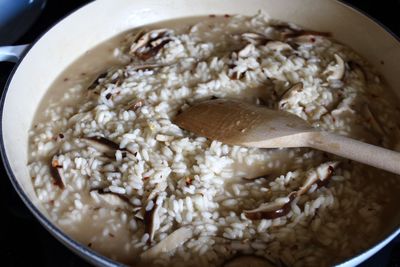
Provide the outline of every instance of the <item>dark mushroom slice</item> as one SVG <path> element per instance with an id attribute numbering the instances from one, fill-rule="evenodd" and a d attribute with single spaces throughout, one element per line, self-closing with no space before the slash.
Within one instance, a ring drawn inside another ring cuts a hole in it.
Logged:
<path id="1" fill-rule="evenodd" d="M 153 208 L 149 211 L 145 211 L 144 218 L 145 233 L 148 233 L 149 235 L 148 243 L 150 243 L 152 242 L 154 237 L 155 231 L 159 229 L 160 225 L 160 220 L 159 213 L 158 215 L 161 206 L 154 204 Z"/>
<path id="2" fill-rule="evenodd" d="M 311 33 L 316 33 L 318 32 L 313 32 L 307 31 L 302 34 L 297 36 L 289 37 L 289 38 L 284 35 L 283 35 L 282 39 L 287 42 L 291 44 L 291 46 L 297 49 L 300 46 L 306 45 L 307 46 L 312 46 L 319 42 L 321 42 L 325 37 L 329 37 L 329 34 L 313 34 Z"/>
<path id="3" fill-rule="evenodd" d="M 173 232 L 154 246 L 143 252 L 140 256 L 143 261 L 151 261 L 158 257 L 161 253 L 167 253 L 171 252 L 183 244 L 193 236 L 193 229 L 188 226 L 183 226 Z"/>
<path id="4" fill-rule="evenodd" d="M 297 196 L 300 196 L 304 194 L 310 189 L 312 185 L 317 184 L 319 188 L 320 187 L 326 185 L 330 179 L 333 174 L 334 170 L 339 164 L 339 162 L 335 161 L 331 161 L 333 162 L 327 162 L 322 164 L 318 166 L 316 170 L 312 170 L 307 173 L 307 179 L 299 189 L 297 192 Z"/>
<path id="5" fill-rule="evenodd" d="M 130 50 L 130 54 L 134 54 L 141 48 L 147 46 L 151 39 L 150 36 L 153 31 L 152 31 L 145 33 L 144 30 L 142 30 L 138 32 L 134 38 L 133 44 L 131 45 Z"/>
<path id="6" fill-rule="evenodd" d="M 329 182 L 332 177 L 332 175 L 334 172 L 334 167 L 330 165 L 329 165 L 327 169 L 326 168 L 327 173 L 324 179 L 322 180 L 320 179 L 316 181 L 317 187 L 318 188 L 320 188 L 324 186 L 327 186 Z"/>
<path id="7" fill-rule="evenodd" d="M 166 29 L 156 29 L 145 33 L 144 30 L 139 31 L 137 35 L 134 38 L 133 44 L 132 45 L 130 49 L 130 53 L 133 54 L 137 52 L 138 50 L 147 46 L 151 45 L 151 42 L 153 42 L 158 39 L 165 36 L 170 31 Z"/>
<path id="8" fill-rule="evenodd" d="M 231 259 L 222 265 L 224 266 L 222 267 L 276 267 L 276 265 L 275 265 L 268 260 L 262 257 L 254 255 L 240 255 L 242 256 L 237 256 Z"/>
<path id="9" fill-rule="evenodd" d="M 286 215 L 290 212 L 291 208 L 291 202 L 295 199 L 297 195 L 296 192 L 292 192 L 287 199 L 286 198 L 284 202 L 277 202 L 267 203 L 261 204 L 258 208 L 251 210 L 245 210 L 244 213 L 246 217 L 247 218 L 251 220 L 269 219 L 273 219 L 281 217 Z"/>
<path id="10" fill-rule="evenodd" d="M 173 64 L 168 64 L 158 63 L 156 62 L 152 63 L 148 62 L 150 63 L 139 63 L 131 65 L 130 68 L 132 70 L 140 70 L 153 69 L 168 66 L 172 65 Z"/>
<path id="11" fill-rule="evenodd" d="M 292 32 L 300 30 L 296 28 L 293 28 L 292 26 L 285 22 L 279 21 L 280 22 L 276 22 L 270 25 L 270 27 L 272 27 L 277 30 L 282 31 L 288 31 Z"/>
<path id="12" fill-rule="evenodd" d="M 88 144 L 90 146 L 94 148 L 98 151 L 105 154 L 112 155 L 119 149 L 119 145 L 112 141 L 103 137 L 99 136 L 95 136 L 91 137 L 83 137 L 82 140 Z"/>
<path id="13" fill-rule="evenodd" d="M 296 32 L 300 30 L 302 30 L 297 28 L 291 27 L 293 26 L 289 24 L 284 22 L 278 22 L 273 24 L 269 26 L 273 28 L 276 30 L 286 32 Z"/>
<path id="14" fill-rule="evenodd" d="M 290 87 L 286 90 L 284 92 L 281 96 L 280 99 L 281 101 L 286 99 L 292 96 L 298 92 L 301 92 L 303 89 L 303 83 L 301 82 L 299 82 Z"/>
<path id="15" fill-rule="evenodd" d="M 295 38 L 301 36 L 310 35 L 317 36 L 330 37 L 333 35 L 329 32 L 325 32 L 308 30 L 293 30 L 292 28 L 292 32 L 288 32 L 283 34 L 284 38 Z"/>
<path id="16" fill-rule="evenodd" d="M 250 33 L 243 33 L 241 36 L 241 38 L 245 41 L 254 45 L 264 45 L 271 40 L 267 38 L 267 37 L 262 34 L 258 33 L 254 33 L 248 32 Z"/>
<path id="17" fill-rule="evenodd" d="M 150 48 L 149 49 L 148 51 L 143 53 L 137 54 L 136 55 L 138 58 L 145 61 L 153 57 L 158 54 L 158 53 L 165 45 L 166 44 L 172 40 L 170 39 L 166 39 L 164 40 L 155 46 Z"/>
<path id="18" fill-rule="evenodd" d="M 57 159 L 52 159 L 54 160 L 51 160 L 49 168 L 50 168 L 50 173 L 55 185 L 57 185 L 60 189 L 64 189 L 65 185 L 65 180 L 63 172 L 62 165 L 60 165 Z"/>
<path id="19" fill-rule="evenodd" d="M 130 49 L 132 49 L 132 46 L 135 44 L 138 44 L 139 40 L 143 37 L 145 33 L 145 29 L 139 29 L 138 31 L 133 34 L 132 42 L 133 44 L 132 44 Z"/>
<path id="20" fill-rule="evenodd" d="M 269 177 L 271 173 L 269 173 L 264 175 L 250 176 L 242 177 L 242 179 L 250 181 L 259 179 L 263 178 L 267 178 Z"/>
<path id="21" fill-rule="evenodd" d="M 241 80 L 244 76 L 245 72 L 235 72 L 233 73 L 232 73 L 231 77 L 230 75 L 231 80 Z"/>
<path id="22" fill-rule="evenodd" d="M 295 33 L 300 31 L 302 29 L 295 28 L 290 25 L 286 23 L 280 23 L 278 24 L 274 24 L 269 26 L 274 29 L 279 35 L 280 36 L 278 36 L 280 40 L 284 40 L 286 37 L 286 35 Z"/>
<path id="23" fill-rule="evenodd" d="M 327 32 L 315 31 L 297 28 L 295 28 L 294 24 L 293 26 L 289 24 L 280 24 L 276 25 L 272 25 L 270 26 L 276 30 L 279 34 L 279 39 L 284 41 L 289 39 L 292 41 L 296 41 L 296 39 L 303 39 L 301 38 L 308 36 L 313 37 L 331 37 L 331 33 Z M 311 43 L 314 39 L 315 38 L 310 38 Z"/>
<path id="24" fill-rule="evenodd" d="M 169 38 L 169 30 L 165 29 L 156 29 L 158 30 L 153 30 L 146 33 L 140 36 L 137 41 L 133 43 L 130 49 L 130 54 L 134 55 L 138 58 L 144 61 L 156 55 L 163 46 L 167 43 L 171 41 L 171 38 Z"/>
<path id="25" fill-rule="evenodd" d="M 308 192 L 312 185 L 317 184 L 317 188 L 324 186 L 326 186 L 332 176 L 334 170 L 339 163 L 340 162 L 328 162 L 322 164 L 315 170 L 308 171 L 306 175 L 306 180 L 300 188 L 296 191 L 291 192 L 286 199 L 279 199 L 273 202 L 261 204 L 258 208 L 251 210 L 245 210 L 244 214 L 248 219 L 252 220 L 269 219 L 273 219 L 287 215 L 291 209 L 291 203 L 295 198 L 300 196 Z"/>
<path id="26" fill-rule="evenodd" d="M 88 90 L 92 90 L 94 89 L 100 84 L 99 79 L 105 78 L 107 76 L 107 72 L 104 72 L 97 76 L 97 78 L 95 78 L 95 80 L 88 86 Z"/>

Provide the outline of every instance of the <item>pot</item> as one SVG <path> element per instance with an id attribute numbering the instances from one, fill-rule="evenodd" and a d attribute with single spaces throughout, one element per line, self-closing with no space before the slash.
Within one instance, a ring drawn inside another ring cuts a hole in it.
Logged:
<path id="1" fill-rule="evenodd" d="M 137 0 L 99 0 L 82 7 L 62 20 L 36 41 L 19 61 L 12 74 L 4 91 L 1 102 L 1 125 L 0 148 L 5 167 L 15 189 L 33 214 L 47 230 L 66 246 L 92 264 L 99 266 L 114 266 L 118 263 L 99 254 L 87 247 L 73 240 L 51 221 L 34 192 L 27 165 L 28 153 L 28 133 L 36 110 L 42 98 L 56 77 L 72 63 L 91 48 L 127 30 L 144 25 L 170 19 L 213 14 L 254 14 L 260 9 L 267 11 L 272 18 L 289 21 L 314 30 L 332 32 L 336 39 L 350 46 L 368 60 L 385 78 L 388 84 L 400 95 L 400 60 L 400 42 L 377 23 L 352 8 L 334 0 L 300 0 L 296 1 L 286 0 L 206 0 L 198 1 L 170 0 L 166 1 L 154 0 L 141 1 Z M 337 266 L 354 266 L 365 260 L 384 246 L 400 233 L 400 210 L 396 210 L 391 219 L 387 221 L 377 243 L 360 253 L 342 262 Z"/>

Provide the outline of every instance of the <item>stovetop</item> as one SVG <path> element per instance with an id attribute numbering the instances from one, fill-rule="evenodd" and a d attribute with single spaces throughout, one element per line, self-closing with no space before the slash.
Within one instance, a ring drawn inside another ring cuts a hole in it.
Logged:
<path id="1" fill-rule="evenodd" d="M 20 199 L 14 190 L 9 180 L 2 164 L 0 164 L 0 205 L 2 213 L 1 225 L 3 229 L 0 235 L 0 242 L 2 248 L 0 250 L 0 265 L 5 267 L 18 266 L 57 266 L 62 267 L 85 266 L 91 266 L 71 252 L 52 237 L 36 220 L 30 213 Z M 31 43 L 47 29 L 52 25 L 75 9 L 89 2 L 88 0 L 48 0 L 45 9 L 37 21 L 32 27 L 16 44 L 20 44 Z M 384 1 L 364 0 L 349 0 L 345 1 L 369 14 L 381 22 L 394 33 L 400 36 L 400 24 L 395 11 L 400 11 L 400 0 L 388 0 Z M 393 241 L 378 253 L 360 266 L 365 267 L 379 266 L 396 267 L 400 267 L 400 236 Z M 2 90 L 13 67 L 12 63 L 0 63 L 0 89 Z"/>

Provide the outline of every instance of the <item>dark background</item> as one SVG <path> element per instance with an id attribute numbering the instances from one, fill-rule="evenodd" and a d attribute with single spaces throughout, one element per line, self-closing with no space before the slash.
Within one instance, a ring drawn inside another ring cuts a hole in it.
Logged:
<path id="1" fill-rule="evenodd" d="M 33 217 L 21 201 L 11 185 L 2 165 L 0 163 L 0 204 L 2 217 L 1 221 L 3 225 L 0 232 L 0 266 L 10 267 L 13 266 L 57 266 L 61 267 L 84 266 L 89 266 L 88 264 L 76 256 L 52 237 Z M 39 18 L 28 33 L 23 36 L 16 44 L 22 44 L 31 43 L 42 33 L 61 18 L 77 8 L 91 1 L 79 0 L 48 0 L 47 4 L 43 12 Z M 376 19 L 394 33 L 400 36 L 400 0 L 386 0 L 382 1 L 374 0 L 350 0 L 342 2 L 348 3 L 358 8 Z M 392 242 L 383 250 L 361 265 L 362 267 L 383 266 L 391 267 L 400 266 L 400 238 L 398 237 L 396 241 Z M 0 63 L 0 89 L 2 90 L 13 66 L 11 63 Z"/>

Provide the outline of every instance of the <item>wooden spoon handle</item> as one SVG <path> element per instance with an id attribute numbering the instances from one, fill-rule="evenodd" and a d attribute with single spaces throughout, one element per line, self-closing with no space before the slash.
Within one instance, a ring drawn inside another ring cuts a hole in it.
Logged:
<path id="1" fill-rule="evenodd" d="M 339 135 L 337 135 L 325 132 L 315 132 L 311 133 L 307 146 L 324 151 L 372 166 L 397 174 L 400 174 L 400 153 L 383 148 L 358 141 L 354 139 Z"/>

